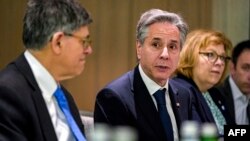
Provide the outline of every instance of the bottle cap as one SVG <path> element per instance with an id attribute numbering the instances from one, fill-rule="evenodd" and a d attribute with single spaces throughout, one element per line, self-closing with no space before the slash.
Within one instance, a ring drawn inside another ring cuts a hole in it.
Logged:
<path id="1" fill-rule="evenodd" d="M 216 137 L 217 135 L 217 129 L 215 125 L 216 124 L 210 123 L 205 123 L 202 125 L 201 134 L 203 136 L 212 136 Z"/>
<path id="2" fill-rule="evenodd" d="M 186 137 L 191 138 L 198 138 L 199 136 L 199 130 L 198 123 L 195 121 L 184 121 L 182 124 L 182 125 L 180 133 L 182 138 L 188 138 Z"/>
<path id="3" fill-rule="evenodd" d="M 137 139 L 137 134 L 135 130 L 131 127 L 125 126 L 116 126 L 118 127 L 114 127 L 113 130 L 112 140 L 115 141 L 136 141 Z"/>

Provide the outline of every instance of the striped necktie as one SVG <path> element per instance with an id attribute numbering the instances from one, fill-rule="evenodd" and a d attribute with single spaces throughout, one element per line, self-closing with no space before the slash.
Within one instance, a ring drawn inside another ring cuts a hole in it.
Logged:
<path id="1" fill-rule="evenodd" d="M 54 95 L 57 101 L 60 108 L 63 112 L 65 116 L 69 126 L 76 140 L 77 141 L 86 141 L 86 140 L 79 128 L 71 114 L 67 100 L 60 86 L 59 85 L 54 94 Z"/>

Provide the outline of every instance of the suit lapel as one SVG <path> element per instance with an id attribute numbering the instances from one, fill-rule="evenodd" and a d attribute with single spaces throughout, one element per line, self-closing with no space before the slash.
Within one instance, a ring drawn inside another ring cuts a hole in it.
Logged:
<path id="1" fill-rule="evenodd" d="M 188 83 L 190 86 L 195 88 L 194 91 L 194 93 L 192 95 L 194 96 L 195 100 L 197 103 L 197 110 L 199 111 L 201 119 L 202 119 L 204 123 L 204 121 L 209 122 L 215 122 L 213 116 L 212 118 L 212 114 L 210 108 L 209 108 L 205 99 L 203 96 L 203 94 L 199 91 L 198 87 L 193 80 L 186 77 L 182 75 L 178 75 L 178 77 L 184 81 L 187 81 L 183 83 Z M 205 111 L 207 112 L 204 112 Z"/>
<path id="2" fill-rule="evenodd" d="M 29 83 L 30 87 L 35 91 L 31 94 L 32 96 L 33 101 L 34 99 L 34 105 L 36 109 L 38 116 L 40 126 L 46 140 L 51 141 L 55 140 L 56 141 L 57 139 L 54 129 L 53 125 L 50 118 L 49 113 L 46 107 L 47 107 L 43 98 L 40 90 L 36 81 L 29 65 L 23 54 L 16 60 L 16 62 L 15 63 L 20 72 L 22 73 Z"/>
<path id="3" fill-rule="evenodd" d="M 212 118 L 212 113 L 204 97 L 203 98 L 203 94 L 201 92 L 197 92 L 199 93 L 196 93 L 197 98 L 198 97 L 196 101 L 198 102 L 201 107 L 198 108 L 202 108 L 198 110 L 201 110 L 201 113 L 204 113 L 204 117 L 205 121 L 211 122 L 215 122 L 213 116 Z M 205 111 L 207 112 L 204 112 Z"/>
<path id="4" fill-rule="evenodd" d="M 47 107 L 42 96 L 41 97 L 41 92 L 36 91 L 36 92 L 33 93 L 33 98 L 36 108 L 38 114 L 39 122 L 41 126 L 45 139 L 49 141 L 56 141 L 57 139 L 55 131 L 53 125 L 51 121 L 51 119 L 48 113 L 48 111 L 46 107 Z"/>
<path id="5" fill-rule="evenodd" d="M 74 102 L 73 98 L 67 90 L 62 86 L 63 91 L 65 95 L 65 96 L 67 99 L 71 113 L 75 121 L 83 134 L 85 135 L 84 130 L 84 126 L 81 120 L 79 112 L 77 106 Z"/>
<path id="6" fill-rule="evenodd" d="M 161 125 L 160 118 L 158 114 L 157 110 L 149 93 L 140 75 L 138 67 L 136 67 L 134 73 L 134 83 L 133 81 L 134 91 L 135 103 L 137 103 L 140 111 L 148 122 L 148 123 L 152 128 L 156 135 L 161 136 L 165 135 L 164 134 L 164 130 L 162 126 Z"/>
<path id="7" fill-rule="evenodd" d="M 179 90 L 175 88 L 174 85 L 173 86 L 170 82 L 169 84 L 169 88 L 168 92 L 169 90 L 169 95 L 171 102 L 172 107 L 175 117 L 178 130 L 180 128 L 180 124 L 181 120 L 179 114 L 178 115 L 178 110 L 176 98 L 178 91 Z"/>
<path id="8" fill-rule="evenodd" d="M 231 89 L 231 87 L 229 83 L 229 77 L 227 77 L 227 78 L 223 87 L 223 88 L 225 92 L 223 93 L 225 97 L 225 100 L 229 109 L 230 110 L 228 110 L 230 114 L 234 121 L 235 121 L 235 111 L 234 106 L 235 108 L 234 104 L 233 95 Z"/>

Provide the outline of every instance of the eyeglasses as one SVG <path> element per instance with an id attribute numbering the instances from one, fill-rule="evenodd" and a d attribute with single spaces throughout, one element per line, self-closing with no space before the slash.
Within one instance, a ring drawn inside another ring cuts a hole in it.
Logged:
<path id="1" fill-rule="evenodd" d="M 215 52 L 213 51 L 209 52 L 199 52 L 199 54 L 201 54 L 207 57 L 210 62 L 215 63 L 218 59 L 219 58 L 222 62 L 226 63 L 227 61 L 231 59 L 231 58 L 227 56 L 219 55 Z"/>
<path id="2" fill-rule="evenodd" d="M 81 37 L 74 35 L 70 33 L 63 33 L 67 36 L 68 36 L 76 38 L 80 40 L 82 44 L 84 49 L 87 49 L 90 45 L 91 47 L 92 41 L 89 36 L 87 38 L 83 39 Z"/>

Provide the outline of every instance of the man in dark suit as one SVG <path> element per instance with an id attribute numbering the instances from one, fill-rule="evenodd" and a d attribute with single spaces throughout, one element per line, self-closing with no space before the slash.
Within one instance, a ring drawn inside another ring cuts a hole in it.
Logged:
<path id="1" fill-rule="evenodd" d="M 60 86 L 61 81 L 74 77 L 82 72 L 84 68 L 84 64 L 88 55 L 92 53 L 92 49 L 89 40 L 89 29 L 88 25 L 93 22 L 86 10 L 82 7 L 78 1 L 74 0 L 28 0 L 27 7 L 24 19 L 23 32 L 23 40 L 26 50 L 19 57 L 0 72 L 0 141 L 7 141 L 68 141 L 79 140 L 75 138 L 80 136 L 84 141 L 84 126 L 81 121 L 78 109 L 72 97 L 67 90 Z M 60 89 L 61 96 L 66 97 L 66 102 L 69 106 L 69 115 L 74 118 L 70 119 L 76 126 L 72 129 L 67 118 L 64 114 L 64 109 L 61 110 L 60 103 L 54 95 L 56 89 Z M 77 129 L 78 135 L 74 134 Z"/>
<path id="2" fill-rule="evenodd" d="M 180 126 L 180 123 L 183 118 L 188 118 L 188 111 L 190 99 L 189 95 L 185 95 L 185 91 L 178 91 L 178 88 L 169 79 L 176 68 L 178 61 L 180 51 L 184 42 L 187 31 L 187 26 L 186 24 L 179 15 L 158 9 L 152 9 L 143 13 L 137 25 L 136 44 L 136 51 L 139 64 L 132 70 L 110 83 L 97 94 L 94 112 L 94 120 L 95 124 L 105 123 L 112 126 L 130 126 L 137 130 L 139 141 L 167 141 L 178 140 L 178 130 Z M 166 100 L 165 108 L 169 115 L 170 119 L 167 123 L 170 123 L 171 132 L 165 132 L 167 129 L 163 126 L 166 119 L 162 120 L 160 115 L 158 114 L 159 106 L 154 95 L 160 89 L 164 89 L 168 90 L 164 94 L 164 100 Z M 178 108 L 182 109 L 179 114 Z M 167 137 L 171 135 L 171 139 Z M 181 112 L 183 115 L 179 116 Z"/>
<path id="3" fill-rule="evenodd" d="M 219 86 L 219 88 L 225 98 L 227 104 L 229 109 L 230 114 L 233 118 L 236 124 L 249 124 L 250 116 L 250 106 L 247 112 L 247 108 L 250 103 L 249 104 L 250 94 L 250 40 L 246 40 L 237 44 L 234 48 L 232 54 L 232 58 L 230 62 L 230 74 L 226 79 L 223 84 Z"/>

